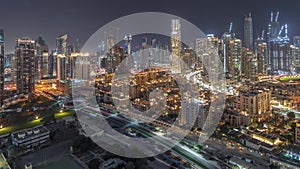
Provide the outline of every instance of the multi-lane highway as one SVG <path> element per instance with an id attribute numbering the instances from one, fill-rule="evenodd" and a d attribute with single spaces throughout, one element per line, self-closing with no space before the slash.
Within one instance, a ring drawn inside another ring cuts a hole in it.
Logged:
<path id="1" fill-rule="evenodd" d="M 210 168 L 208 169 L 221 168 L 215 163 L 214 163 L 205 159 L 199 154 L 180 144 L 179 144 L 174 147 L 170 150 L 177 154 L 182 158 L 190 162 L 190 163 L 198 168 Z M 94 113 L 93 117 L 94 119 L 94 115 L 96 115 L 105 116 L 107 120 L 119 125 L 121 126 L 119 127 L 127 126 L 133 122 L 125 118 L 115 114 L 108 111 L 100 110 L 96 108 L 90 107 L 85 104 L 82 105 L 85 105 L 86 115 L 91 116 L 93 115 L 89 112 L 91 111 Z M 161 136 L 161 139 L 157 139 L 156 134 L 152 131 L 143 126 L 139 125 L 137 124 L 139 123 L 132 123 L 135 125 L 131 125 L 131 129 L 132 128 L 137 132 L 149 138 L 163 146 L 169 147 L 168 146 L 168 138 L 163 138 L 165 137 Z M 80 111 L 85 112 L 84 109 Z"/>

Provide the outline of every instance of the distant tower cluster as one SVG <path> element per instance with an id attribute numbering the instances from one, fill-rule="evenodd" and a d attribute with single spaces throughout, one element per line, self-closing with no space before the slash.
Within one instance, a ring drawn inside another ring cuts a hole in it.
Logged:
<path id="1" fill-rule="evenodd" d="M 171 49 L 172 53 L 171 64 L 171 72 L 175 74 L 181 73 L 180 55 L 181 51 L 181 27 L 180 20 L 178 19 L 172 19 L 171 24 Z"/>

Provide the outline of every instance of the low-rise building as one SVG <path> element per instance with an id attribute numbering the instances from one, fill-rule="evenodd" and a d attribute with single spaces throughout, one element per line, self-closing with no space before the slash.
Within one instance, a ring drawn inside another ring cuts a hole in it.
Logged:
<path id="1" fill-rule="evenodd" d="M 20 147 L 29 149 L 31 148 L 40 147 L 49 141 L 49 138 L 50 132 L 46 127 L 42 126 L 39 126 L 28 129 L 26 129 L 19 131 L 15 132 L 11 134 L 12 140 L 12 144 L 13 144 L 17 147 L 22 148 Z"/>

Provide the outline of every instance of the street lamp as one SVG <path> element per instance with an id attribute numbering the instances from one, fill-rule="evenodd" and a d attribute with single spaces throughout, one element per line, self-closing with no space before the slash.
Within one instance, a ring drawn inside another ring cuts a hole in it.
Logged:
<path id="1" fill-rule="evenodd" d="M 3 127 L 3 125 L 0 125 L 0 129 L 4 128 Z"/>

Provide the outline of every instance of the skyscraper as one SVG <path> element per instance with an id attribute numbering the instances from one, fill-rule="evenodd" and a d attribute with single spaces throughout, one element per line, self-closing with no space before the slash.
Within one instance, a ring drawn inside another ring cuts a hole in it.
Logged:
<path id="1" fill-rule="evenodd" d="M 66 80 L 67 76 L 67 74 L 66 69 L 67 71 L 66 65 L 67 67 L 66 60 L 66 56 L 62 54 L 58 54 L 57 57 L 57 80 Z"/>
<path id="2" fill-rule="evenodd" d="M 56 50 L 57 54 L 61 54 L 66 56 L 67 54 L 67 41 L 68 37 L 67 34 L 64 34 L 60 36 L 56 39 Z"/>
<path id="3" fill-rule="evenodd" d="M 274 72 L 283 71 L 290 71 L 291 66 L 290 47 L 290 40 L 288 36 L 288 31 L 287 24 L 283 25 L 280 28 L 280 22 L 278 21 L 279 13 L 278 11 L 275 18 L 273 16 L 273 11 L 271 14 L 271 18 L 268 27 L 268 38 L 269 60 L 269 64 L 270 70 Z M 283 31 L 285 31 L 285 35 L 283 36 L 281 35 Z"/>
<path id="4" fill-rule="evenodd" d="M 177 73 L 181 73 L 181 64 L 180 60 L 181 46 L 181 27 L 180 20 L 178 19 L 172 19 L 171 24 L 171 49 L 172 53 L 171 64 L 171 72 L 177 74 Z"/>
<path id="5" fill-rule="evenodd" d="M 233 33 L 225 33 L 222 37 L 221 42 L 220 53 L 222 62 L 223 60 L 224 68 L 224 72 L 226 75 L 227 79 L 229 79 L 233 82 L 235 82 L 239 81 L 239 79 L 241 71 L 241 65 L 240 60 L 241 62 L 242 46 L 242 42 L 239 38 L 238 40 Z"/>
<path id="6" fill-rule="evenodd" d="M 253 50 L 253 23 L 251 13 L 249 13 L 249 15 L 245 17 L 244 22 L 244 43 L 245 47 L 251 50 L 252 52 Z"/>
<path id="7" fill-rule="evenodd" d="M 255 54 L 257 58 L 257 71 L 258 75 L 267 75 L 269 67 L 268 50 L 267 44 L 264 38 L 264 32 L 263 30 L 262 37 L 257 38 L 255 42 Z"/>
<path id="8" fill-rule="evenodd" d="M 0 29 L 0 109 L 3 104 L 4 96 L 4 33 L 3 29 Z"/>
<path id="9" fill-rule="evenodd" d="M 45 42 L 42 37 L 38 37 L 38 38 L 35 42 L 36 51 L 35 68 L 35 80 L 41 80 L 43 78 L 48 77 L 48 47 L 46 43 Z"/>
<path id="10" fill-rule="evenodd" d="M 201 67 L 202 70 L 204 66 L 208 66 L 207 65 L 203 65 L 203 55 L 207 53 L 208 41 L 208 39 L 206 38 L 196 38 L 196 44 L 195 48 L 197 56 L 198 57 L 200 57 L 200 61 L 202 62 Z"/>
<path id="11" fill-rule="evenodd" d="M 19 95 L 24 95 L 29 97 L 30 98 L 33 96 L 35 79 L 35 43 L 31 38 L 27 37 L 23 38 L 20 38 L 16 40 L 15 54 L 16 55 L 17 63 L 17 90 Z"/>
<path id="12" fill-rule="evenodd" d="M 283 29 L 283 26 L 280 31 L 277 38 L 272 38 L 269 40 L 270 50 L 270 55 L 269 61 L 271 70 L 274 71 L 290 71 L 291 66 L 290 47 L 290 40 L 287 34 L 288 34 L 287 26 L 286 23 L 284 27 L 285 29 L 285 36 L 281 36 L 280 34 Z"/>
<path id="13" fill-rule="evenodd" d="M 89 80 L 90 78 L 90 60 L 89 60 L 90 58 L 88 53 L 78 53 L 74 55 L 76 58 L 75 69 L 74 74 L 75 72 L 75 78 L 79 80 Z"/>
<path id="14" fill-rule="evenodd" d="M 291 45 L 291 55 L 292 65 L 295 71 L 298 73 L 300 72 L 300 36 L 294 36 L 293 39 L 293 45 Z"/>
<path id="15" fill-rule="evenodd" d="M 66 34 L 59 36 L 56 40 L 56 46 L 57 64 L 57 79 L 60 80 L 65 80 L 67 76 L 67 54 L 67 38 L 68 38 L 67 34 Z"/>
<path id="16" fill-rule="evenodd" d="M 243 50 L 241 60 L 241 73 L 242 77 L 247 79 L 253 81 L 257 80 L 257 60 L 256 56 L 251 50 L 247 48 L 243 48 Z"/>
<path id="17" fill-rule="evenodd" d="M 48 70 L 49 77 L 53 78 L 57 76 L 57 55 L 55 50 L 52 50 L 48 57 L 48 61 L 49 65 Z"/>

